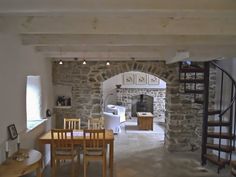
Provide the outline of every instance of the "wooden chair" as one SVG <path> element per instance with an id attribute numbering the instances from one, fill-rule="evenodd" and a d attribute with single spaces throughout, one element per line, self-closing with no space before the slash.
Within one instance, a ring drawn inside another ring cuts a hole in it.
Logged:
<path id="1" fill-rule="evenodd" d="M 103 129 L 104 127 L 104 118 L 102 117 L 100 118 L 89 118 L 88 121 L 88 129 Z"/>
<path id="2" fill-rule="evenodd" d="M 52 141 L 52 161 L 53 159 L 52 166 L 52 176 L 55 177 L 56 175 L 56 170 L 58 163 L 61 160 L 70 160 L 72 161 L 71 166 L 71 176 L 74 177 L 75 175 L 75 161 L 74 163 L 75 158 L 78 155 L 77 150 L 74 149 L 73 136 L 73 130 L 71 129 L 54 129 L 51 131 Z"/>
<path id="3" fill-rule="evenodd" d="M 84 152 L 83 154 L 84 166 L 84 177 L 88 176 L 87 175 L 87 170 L 88 162 L 90 161 L 94 161 L 101 160 L 102 162 L 102 171 L 103 177 L 106 177 L 106 154 L 105 135 L 105 129 L 99 129 L 93 130 L 89 129 L 85 129 L 83 134 L 84 138 L 83 148 Z"/>
<path id="4" fill-rule="evenodd" d="M 64 129 L 68 129 L 79 130 L 81 129 L 81 123 L 80 118 L 64 118 Z"/>
<path id="5" fill-rule="evenodd" d="M 64 129 L 80 130 L 81 130 L 81 123 L 80 118 L 64 118 Z M 78 163 L 80 163 L 80 154 L 83 147 L 81 146 L 83 145 L 76 145 L 77 148 L 76 148 L 78 152 Z"/>

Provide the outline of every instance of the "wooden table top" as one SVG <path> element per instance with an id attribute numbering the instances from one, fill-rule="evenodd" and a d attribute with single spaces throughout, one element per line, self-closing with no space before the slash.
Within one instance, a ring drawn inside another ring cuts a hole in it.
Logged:
<path id="1" fill-rule="evenodd" d="M 19 153 L 15 153 L 4 162 L 0 165 L 0 177 L 14 177 L 21 176 L 35 170 L 35 169 L 40 167 L 41 163 L 42 156 L 40 152 L 32 149 L 33 150 L 29 150 L 21 149 Z M 18 160 L 16 160 L 16 157 L 18 157 Z"/>
<path id="2" fill-rule="evenodd" d="M 73 135 L 74 141 L 79 140 L 77 141 L 82 141 L 83 139 L 83 130 L 77 131 L 79 130 L 77 130 L 73 132 Z M 51 131 L 49 131 L 47 132 L 39 138 L 39 141 L 46 141 L 50 140 L 50 142 L 52 138 L 51 137 Z M 113 142 L 114 138 L 114 135 L 112 130 L 106 130 L 105 133 L 105 140 L 112 140 Z"/>
<path id="3" fill-rule="evenodd" d="M 137 112 L 137 116 L 140 117 L 153 117 L 153 114 L 150 112 Z"/>

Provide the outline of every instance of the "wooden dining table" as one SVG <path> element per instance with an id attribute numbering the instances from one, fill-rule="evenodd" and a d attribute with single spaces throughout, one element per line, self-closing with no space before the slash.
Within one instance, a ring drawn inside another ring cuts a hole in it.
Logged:
<path id="1" fill-rule="evenodd" d="M 109 167 L 110 177 L 113 177 L 113 173 L 114 155 L 114 135 L 112 130 L 106 130 L 105 133 L 105 142 L 108 146 L 109 144 Z M 38 139 L 39 150 L 40 150 L 42 154 L 46 154 L 44 152 L 45 146 L 46 144 L 50 144 L 50 146 L 52 142 L 51 131 L 49 131 L 44 134 Z M 83 141 L 84 139 L 83 134 L 83 130 L 75 130 L 77 131 L 73 131 L 73 137 L 74 145 L 83 145 Z M 51 160 L 52 158 L 52 153 L 51 155 Z"/>
<path id="2" fill-rule="evenodd" d="M 19 177 L 32 172 L 35 171 L 36 171 L 36 177 L 41 177 L 42 175 L 41 171 L 42 165 L 42 156 L 40 152 L 36 150 L 32 149 L 21 149 L 15 153 L 0 165 L 0 177 Z"/>

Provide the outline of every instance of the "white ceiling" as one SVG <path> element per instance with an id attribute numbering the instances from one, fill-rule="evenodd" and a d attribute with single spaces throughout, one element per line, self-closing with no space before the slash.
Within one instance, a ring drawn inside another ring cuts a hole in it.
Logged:
<path id="1" fill-rule="evenodd" d="M 45 57 L 52 58 L 63 58 L 71 61 L 75 58 L 91 60 L 128 60 L 132 59 L 141 60 L 164 60 L 169 63 L 179 61 L 186 57 L 192 60 L 211 60 L 217 58 L 231 58 L 236 57 L 236 0 L 65 0 L 0 0 L 0 32 L 10 28 L 12 33 L 20 34 L 22 45 L 34 46 L 36 52 L 42 53 Z"/>

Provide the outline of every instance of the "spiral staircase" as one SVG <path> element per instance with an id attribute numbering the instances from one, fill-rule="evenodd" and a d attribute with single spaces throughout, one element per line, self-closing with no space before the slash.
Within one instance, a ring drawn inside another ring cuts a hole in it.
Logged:
<path id="1" fill-rule="evenodd" d="M 183 92 L 186 94 L 192 94 L 196 104 L 203 104 L 203 110 L 202 133 L 202 151 L 201 155 L 202 165 L 206 165 L 207 161 L 214 163 L 218 168 L 218 172 L 227 165 L 231 164 L 236 166 L 236 162 L 231 162 L 232 156 L 233 151 L 235 151 L 235 125 L 236 103 L 235 104 L 236 96 L 236 84 L 234 80 L 230 74 L 215 63 L 216 62 L 210 61 L 212 62 L 199 63 L 195 65 L 191 63 L 180 63 L 179 70 L 179 80 L 182 85 L 183 83 Z M 211 82 L 214 80 L 209 77 L 216 77 L 216 71 L 220 76 L 220 87 L 218 87 L 219 91 L 219 95 L 217 95 L 218 101 L 216 102 L 213 101 L 211 95 L 215 92 Z M 232 174 L 236 176 L 236 174 L 232 170 Z"/>

